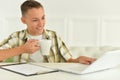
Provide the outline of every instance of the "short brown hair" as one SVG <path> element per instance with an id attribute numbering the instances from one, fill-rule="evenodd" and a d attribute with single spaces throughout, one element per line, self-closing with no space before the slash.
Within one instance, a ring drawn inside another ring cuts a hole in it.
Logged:
<path id="1" fill-rule="evenodd" d="M 24 2 L 21 6 L 21 10 L 22 16 L 24 16 L 26 12 L 30 9 L 35 8 L 41 8 L 39 7 L 43 8 L 43 5 L 40 3 L 34 0 L 28 0 Z"/>

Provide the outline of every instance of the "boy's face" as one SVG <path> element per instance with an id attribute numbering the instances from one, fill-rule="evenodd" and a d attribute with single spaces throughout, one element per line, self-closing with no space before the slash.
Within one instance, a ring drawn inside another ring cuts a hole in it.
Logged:
<path id="1" fill-rule="evenodd" d="M 33 9 L 29 9 L 25 15 L 21 18 L 22 22 L 27 25 L 27 27 L 28 33 L 34 36 L 36 36 L 42 34 L 44 30 L 45 22 L 45 16 L 43 8 L 31 8 Z"/>

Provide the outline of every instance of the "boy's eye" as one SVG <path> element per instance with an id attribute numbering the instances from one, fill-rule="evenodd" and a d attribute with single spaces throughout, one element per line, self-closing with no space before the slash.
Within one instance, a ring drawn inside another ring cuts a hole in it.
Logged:
<path id="1" fill-rule="evenodd" d="M 32 21 L 36 21 L 38 20 L 34 20 Z"/>

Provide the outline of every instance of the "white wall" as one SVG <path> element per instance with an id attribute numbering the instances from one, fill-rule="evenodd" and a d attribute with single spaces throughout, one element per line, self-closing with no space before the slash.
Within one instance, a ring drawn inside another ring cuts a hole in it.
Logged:
<path id="1" fill-rule="evenodd" d="M 40 1 L 42 3 L 45 9 L 46 13 L 46 17 L 47 21 L 46 28 L 54 30 L 58 32 L 61 36 L 64 41 L 70 46 L 98 46 L 105 45 L 120 46 L 120 38 L 119 33 L 120 35 L 120 4 L 119 6 L 120 0 L 37 0 Z M 26 26 L 22 24 L 20 20 L 20 16 L 21 16 L 19 7 L 22 2 L 26 0 L 11 0 L 13 1 L 7 0 L 1 0 L 0 7 L 0 41 L 6 37 L 13 32 L 19 30 L 26 28 Z"/>

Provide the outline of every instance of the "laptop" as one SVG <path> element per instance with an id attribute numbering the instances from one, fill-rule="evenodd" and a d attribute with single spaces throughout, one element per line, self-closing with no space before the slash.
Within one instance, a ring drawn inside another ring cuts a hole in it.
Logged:
<path id="1" fill-rule="evenodd" d="M 70 73 L 77 74 L 81 75 L 79 74 L 86 74 L 102 71 L 107 70 L 115 67 L 119 65 L 120 65 L 120 50 L 116 51 L 113 51 L 107 52 L 102 56 L 90 65 L 86 65 L 80 64 L 76 66 L 74 66 L 70 65 L 73 67 L 65 67 L 63 68 L 64 67 L 59 68 L 60 71 L 69 72 Z"/>

